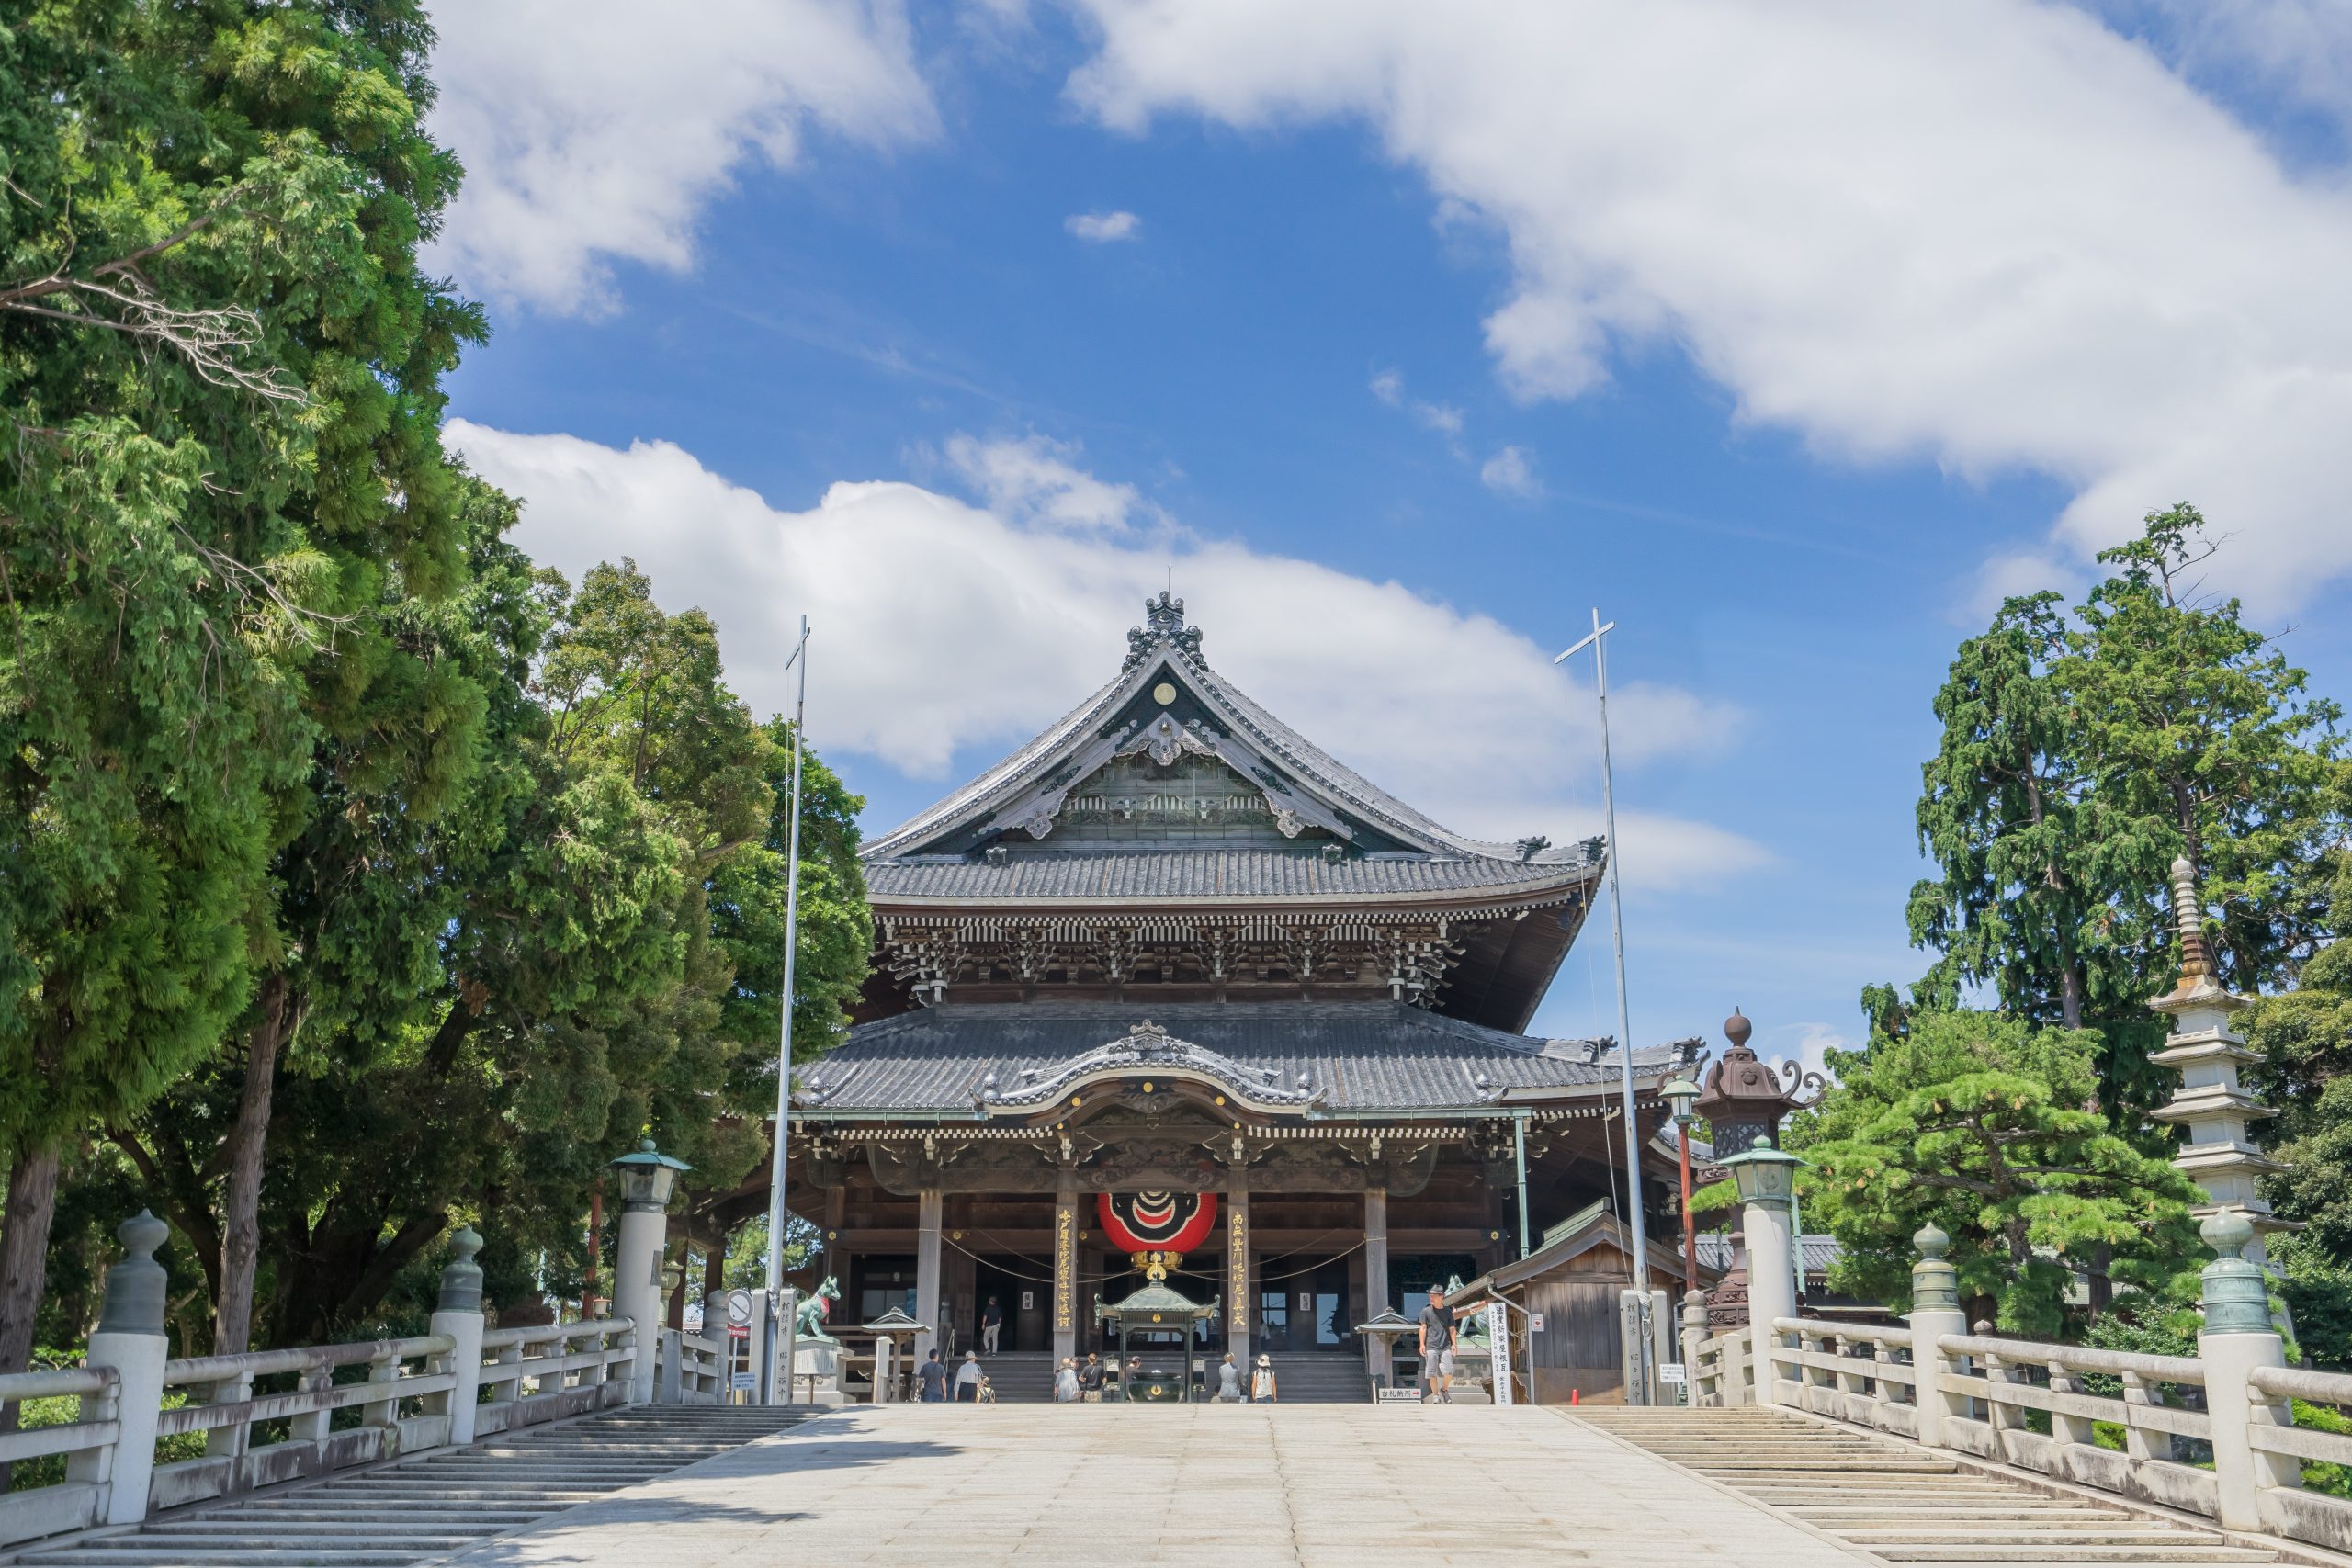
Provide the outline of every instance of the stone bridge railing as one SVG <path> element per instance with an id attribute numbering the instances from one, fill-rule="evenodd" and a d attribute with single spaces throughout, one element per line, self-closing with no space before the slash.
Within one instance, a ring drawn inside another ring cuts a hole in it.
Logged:
<path id="1" fill-rule="evenodd" d="M 625 1302 L 636 1314 L 578 1323 L 485 1329 L 474 1233 L 459 1231 L 429 1333 L 416 1337 L 170 1359 L 164 1333 L 164 1270 L 150 1256 L 166 1235 L 163 1224 L 143 1213 L 119 1228 L 129 1255 L 109 1272 L 102 1312 L 83 1367 L 0 1376 L 0 1410 L 46 1397 L 78 1400 L 75 1419 L 0 1434 L 0 1463 L 16 1467 L 15 1485 L 0 1495 L 0 1548 L 88 1526 L 137 1524 L 155 1510 L 473 1441 L 478 1438 L 629 1403 L 719 1404 L 724 1397 L 724 1347 L 703 1337 L 662 1329 L 641 1346 L 638 1323 L 658 1323 L 654 1275 L 661 1255 L 662 1231 L 639 1226 L 616 1269 Z M 38 1484 L 24 1462 L 61 1457 L 63 1475 Z M 158 1451 L 187 1450 L 199 1434 L 204 1452 L 158 1461 Z"/>
<path id="2" fill-rule="evenodd" d="M 1914 1270 L 1914 1309 L 1905 1326 L 1859 1325 L 1774 1314 L 1766 1323 L 1709 1337 L 1702 1302 L 1694 1292 L 1684 1306 L 1684 1349 L 1693 1404 L 1717 1408 L 1761 1404 L 1798 1410 L 1876 1430 L 1939 1450 L 2211 1518 L 2226 1529 L 2280 1537 L 2336 1550 L 2352 1549 L 2352 1500 L 2304 1489 L 2303 1461 L 2352 1465 L 2352 1436 L 2298 1422 L 2294 1402 L 2352 1410 L 2352 1377 L 2284 1366 L 2283 1343 L 2271 1320 L 2264 1275 L 2239 1254 L 2254 1233 L 2243 1216 L 2227 1210 L 2207 1221 L 2203 1234 L 2219 1256 L 2204 1274 L 2205 1325 L 2196 1358 L 2142 1355 L 1991 1336 L 1960 1313 L 1946 1236 L 1931 1228 L 1915 1237 L 1922 1255 Z M 1751 1256 L 1751 1275 L 1787 1274 L 1786 1258 Z M 1747 1228 L 1770 1246 L 1779 1233 L 1769 1224 Z"/>

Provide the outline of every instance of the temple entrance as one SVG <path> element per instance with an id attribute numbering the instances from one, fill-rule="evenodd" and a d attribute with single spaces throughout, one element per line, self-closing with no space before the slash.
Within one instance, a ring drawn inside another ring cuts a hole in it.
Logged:
<path id="1" fill-rule="evenodd" d="M 1048 1306 L 1051 1286 L 1023 1276 L 1035 1274 L 1037 1265 L 1016 1258 L 996 1259 L 978 1258 L 973 1263 L 975 1283 L 970 1321 L 961 1325 L 960 1343 L 976 1349 L 983 1349 L 982 1323 L 989 1300 L 994 1296 L 1002 1311 L 1002 1325 L 998 1349 L 1000 1353 L 1046 1352 L 1051 1348 Z"/>
<path id="2" fill-rule="evenodd" d="M 1310 1263 L 1293 1258 L 1276 1262 L 1273 1272 L 1284 1277 L 1261 1280 L 1255 1336 L 1258 1348 L 1271 1353 L 1291 1354 L 1341 1350 L 1355 1344 L 1354 1325 L 1347 1320 L 1349 1269 L 1344 1257 Z"/>

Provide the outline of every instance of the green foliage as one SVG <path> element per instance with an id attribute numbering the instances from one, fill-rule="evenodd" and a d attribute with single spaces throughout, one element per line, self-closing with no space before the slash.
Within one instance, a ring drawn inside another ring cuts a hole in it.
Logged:
<path id="1" fill-rule="evenodd" d="M 2148 517 L 2143 537 L 2100 557 L 2114 571 L 2069 614 L 2049 592 L 2007 600 L 1984 634 L 1962 643 L 1934 705 L 1943 728 L 1939 752 L 1924 766 L 1918 831 L 1939 874 L 1915 886 L 1908 909 L 1913 942 L 1940 955 L 1918 991 L 1934 1005 L 1954 1006 L 1963 985 L 1989 986 L 2005 1011 L 2037 1021 L 2102 1030 L 2101 1101 L 2111 1107 L 2148 1103 L 2163 1081 L 2143 1061 L 2163 1032 L 2143 1005 L 2169 983 L 2175 964 L 2165 870 L 2182 853 L 2198 865 L 2226 983 L 2249 993 L 2291 976 L 2330 934 L 2347 805 L 2335 704 L 2308 697 L 2304 674 L 2242 621 L 2237 602 L 2198 603 L 2191 574 L 2212 552 L 2196 510 L 2184 505 Z"/>
<path id="2" fill-rule="evenodd" d="M 2188 1211 L 2196 1190 L 2166 1164 L 2134 1148 L 2093 1105 L 2098 1080 L 2098 1037 L 1981 1011 L 1917 1011 L 1900 1033 L 1875 1032 L 1863 1052 L 1831 1054 L 1837 1086 L 1792 1124 L 1788 1144 L 1813 1165 L 1800 1176 L 1805 1220 L 1836 1235 L 1842 1251 L 1832 1285 L 1869 1300 L 1907 1302 L 1914 1233 L 1931 1221 L 1949 1234 L 1963 1293 L 1996 1298 L 2000 1325 L 2017 1332 L 2047 1333 L 2057 1327 L 2070 1268 L 2083 1268 L 2109 1247 L 2118 1278 L 2164 1280 L 2195 1255 Z"/>

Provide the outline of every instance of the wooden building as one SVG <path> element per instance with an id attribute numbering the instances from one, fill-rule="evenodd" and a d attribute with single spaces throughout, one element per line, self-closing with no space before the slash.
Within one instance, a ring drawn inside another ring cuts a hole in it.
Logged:
<path id="1" fill-rule="evenodd" d="M 1095 1349 L 1094 1299 L 1118 1300 L 1143 1282 L 1127 1252 L 1170 1251 L 1170 1282 L 1194 1301 L 1218 1303 L 1210 1348 L 1283 1357 L 1288 1389 L 1313 1387 L 1317 1365 L 1350 1368 L 1344 1385 L 1361 1397 L 1363 1352 L 1352 1326 L 1385 1306 L 1412 1309 L 1429 1284 L 1478 1276 L 1519 1257 L 1521 1238 L 1593 1203 L 1625 1201 L 1620 1074 L 1612 1044 L 1521 1034 L 1582 924 L 1602 876 L 1604 844 L 1491 843 L 1462 837 L 1381 791 L 1251 701 L 1209 666 L 1180 601 L 1159 594 L 1111 681 L 1031 743 L 864 851 L 878 950 L 859 1020 L 838 1048 L 797 1074 L 787 1178 L 793 1211 L 819 1224 L 850 1324 L 900 1307 L 945 1349 L 977 1346 L 986 1303 L 999 1302 L 1006 1355 L 1043 1358 Z M 1691 1041 L 1634 1053 L 1652 1234 L 1674 1235 L 1658 1087 L 1695 1058 Z"/>

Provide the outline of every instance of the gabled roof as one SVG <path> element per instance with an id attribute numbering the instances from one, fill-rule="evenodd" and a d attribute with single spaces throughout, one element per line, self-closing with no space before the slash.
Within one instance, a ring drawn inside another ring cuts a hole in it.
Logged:
<path id="1" fill-rule="evenodd" d="M 1540 1040 L 1484 1027 L 1399 1002 L 1141 1003 L 1114 1002 L 946 1003 L 857 1026 L 822 1060 L 799 1071 L 798 1113 L 814 1121 L 842 1115 L 1016 1112 L 1028 1101 L 1020 1086 L 1057 1084 L 1097 1055 L 1131 1041 L 1146 1017 L 1163 1033 L 1164 1072 L 1192 1066 L 1248 1090 L 1270 1084 L 1301 1113 L 1460 1110 L 1565 1094 L 1613 1092 L 1621 1078 L 1615 1052 L 1592 1042 Z M 1636 1049 L 1633 1067 L 1644 1092 L 1652 1093 L 1679 1065 L 1675 1046 Z"/>
<path id="2" fill-rule="evenodd" d="M 887 897 L 907 879 L 894 874 L 896 864 L 916 864 L 934 854 L 967 855 L 984 839 L 1022 829 L 1043 840 L 1068 792 L 1114 757 L 1147 750 L 1161 761 L 1184 753 L 1216 756 L 1265 795 L 1286 835 L 1317 827 L 1351 846 L 1351 855 L 1393 853 L 1447 863 L 1514 867 L 1524 880 L 1575 884 L 1597 878 L 1601 864 L 1600 840 L 1532 851 L 1456 833 L 1385 792 L 1283 723 L 1204 663 L 1199 628 L 1184 625 L 1182 602 L 1164 592 L 1147 604 L 1147 626 L 1131 631 L 1128 656 L 1119 674 L 1043 733 L 971 782 L 863 849 L 876 894 Z M 1178 694 L 1168 703 L 1151 700 L 1164 683 Z M 1003 896 L 1001 888 L 967 896 Z"/>

